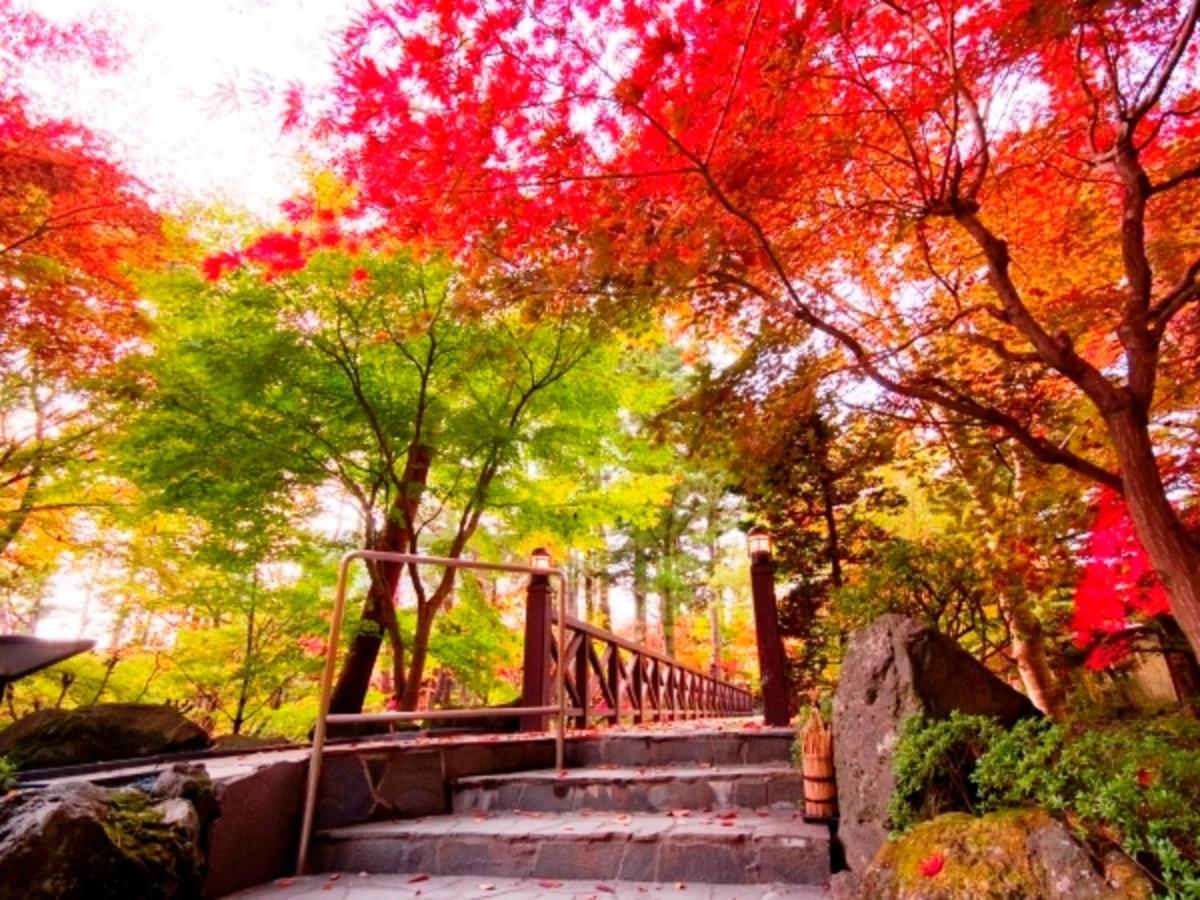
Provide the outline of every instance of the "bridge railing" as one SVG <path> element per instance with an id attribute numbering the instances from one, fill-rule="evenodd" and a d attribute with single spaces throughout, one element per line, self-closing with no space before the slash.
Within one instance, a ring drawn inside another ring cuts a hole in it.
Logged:
<path id="1" fill-rule="evenodd" d="M 747 715 L 753 711 L 754 699 L 750 691 L 683 664 L 669 655 L 629 640 L 572 616 L 567 616 L 565 661 L 562 666 L 564 687 L 569 705 L 565 715 L 577 727 L 587 727 L 589 720 L 598 718 L 612 725 L 620 724 L 622 717 L 631 717 L 634 724 L 672 720 Z M 559 668 L 558 642 L 550 642 L 550 654 L 554 667 Z"/>

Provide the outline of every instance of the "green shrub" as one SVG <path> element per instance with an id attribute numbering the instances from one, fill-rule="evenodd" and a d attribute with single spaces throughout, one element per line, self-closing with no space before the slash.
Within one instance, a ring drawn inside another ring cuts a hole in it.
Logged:
<path id="1" fill-rule="evenodd" d="M 15 786 L 16 782 L 17 765 L 5 756 L 0 755 L 0 795 Z"/>
<path id="2" fill-rule="evenodd" d="M 896 787 L 889 801 L 888 818 L 892 836 L 898 836 L 919 822 L 947 811 L 978 811 L 978 800 L 970 776 L 978 759 L 1003 731 L 993 719 L 954 712 L 948 719 L 936 720 L 917 715 L 907 720 L 894 754 L 893 765 L 896 776 Z"/>
<path id="3" fill-rule="evenodd" d="M 1184 715 L 1105 723 L 1088 722 L 1061 726 L 1045 720 L 1024 720 L 1007 732 L 994 722 L 976 717 L 956 716 L 940 722 L 916 717 L 908 723 L 894 755 L 898 787 L 892 799 L 893 829 L 904 830 L 924 815 L 913 802 L 929 785 L 936 792 L 949 773 L 967 772 L 967 786 L 959 798 L 963 808 L 981 813 L 1012 807 L 1031 806 L 1043 807 L 1066 821 L 1083 839 L 1098 848 L 1115 844 L 1141 864 L 1169 897 L 1200 897 L 1200 724 Z"/>

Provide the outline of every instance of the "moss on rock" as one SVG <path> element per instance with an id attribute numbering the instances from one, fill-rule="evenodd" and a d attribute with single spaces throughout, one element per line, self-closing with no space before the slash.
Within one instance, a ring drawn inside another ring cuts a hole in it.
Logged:
<path id="1" fill-rule="evenodd" d="M 963 813 L 949 813 L 917 826 L 901 838 L 884 844 L 863 877 L 862 896 L 890 900 L 1090 900 L 1149 897 L 1149 881 L 1125 874 L 1121 882 L 1109 883 L 1095 867 L 1089 854 L 1056 819 L 1040 809 L 1003 810 L 980 818 Z"/>

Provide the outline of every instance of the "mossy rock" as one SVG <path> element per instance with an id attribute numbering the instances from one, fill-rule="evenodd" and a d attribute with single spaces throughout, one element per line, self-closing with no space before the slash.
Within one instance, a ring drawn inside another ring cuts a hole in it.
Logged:
<path id="1" fill-rule="evenodd" d="M 0 900 L 136 900 L 140 898 L 171 898 L 200 900 L 204 866 L 195 828 L 181 827 L 166 820 L 162 806 L 141 792 L 130 790 L 111 791 L 82 781 L 56 785 L 43 791 L 14 791 L 0 800 Z"/>
<path id="2" fill-rule="evenodd" d="M 45 709 L 32 713 L 0 732 L 0 753 L 22 769 L 70 766 L 100 761 L 130 759 L 206 748 L 210 742 L 206 732 L 168 705 L 102 704 L 73 710 Z"/>
<path id="3" fill-rule="evenodd" d="M 863 875 L 861 896 L 887 900 L 1116 900 L 1120 898 L 1148 898 L 1152 892 L 1148 879 L 1125 868 L 1118 873 L 1115 859 L 1111 861 L 1111 877 L 1106 877 L 1087 851 L 1062 824 L 1040 809 L 1001 811 L 979 818 L 963 813 L 950 813 L 919 825 L 898 840 L 886 842 Z"/>

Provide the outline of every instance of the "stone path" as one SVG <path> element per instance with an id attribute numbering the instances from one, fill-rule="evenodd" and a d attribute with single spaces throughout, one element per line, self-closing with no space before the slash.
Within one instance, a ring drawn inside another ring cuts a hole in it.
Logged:
<path id="1" fill-rule="evenodd" d="M 387 900 L 391 898 L 419 898 L 423 900 L 484 900 L 501 897 L 511 900 L 568 900 L 645 900 L 652 898 L 689 900 L 828 900 L 829 891 L 817 886 L 699 884 L 685 883 L 562 881 L 542 879 L 483 879 L 473 876 L 441 876 L 334 873 L 334 874 L 282 880 L 231 895 L 230 900 Z"/>
<path id="2" fill-rule="evenodd" d="M 572 744 L 570 757 L 579 768 L 524 771 L 463 777 L 450 781 L 452 813 L 409 818 L 391 818 L 323 829 L 315 835 L 308 858 L 317 871 L 465 876 L 478 882 L 496 879 L 571 880 L 589 882 L 622 888 L 650 883 L 743 886 L 729 896 L 760 897 L 775 884 L 822 886 L 830 877 L 830 837 L 828 827 L 804 822 L 798 809 L 803 783 L 788 761 L 792 734 L 778 729 L 742 729 L 735 732 L 708 730 L 604 734 Z"/>
<path id="3" fill-rule="evenodd" d="M 801 774 L 789 763 L 737 765 L 694 765 L 629 767 L 613 765 L 556 771 L 503 773 L 459 779 L 453 799 L 454 811 L 501 809 L 518 809 L 548 812 L 576 810 L 585 808 L 630 811 L 744 807 L 751 809 L 768 806 L 795 810 L 804 795 Z"/>
<path id="4" fill-rule="evenodd" d="M 325 831 L 314 845 L 321 868 L 328 870 L 427 873 L 445 875 L 469 872 L 482 877 L 522 877 L 542 879 L 582 878 L 672 882 L 689 880 L 710 883 L 766 883 L 821 884 L 829 878 L 829 836 L 826 828 L 803 823 L 795 812 L 772 810 L 731 810 L 706 812 L 683 809 L 672 812 L 602 812 L 585 810 L 561 813 L 507 811 L 501 814 L 459 814 L 390 822 L 379 822 Z"/>

